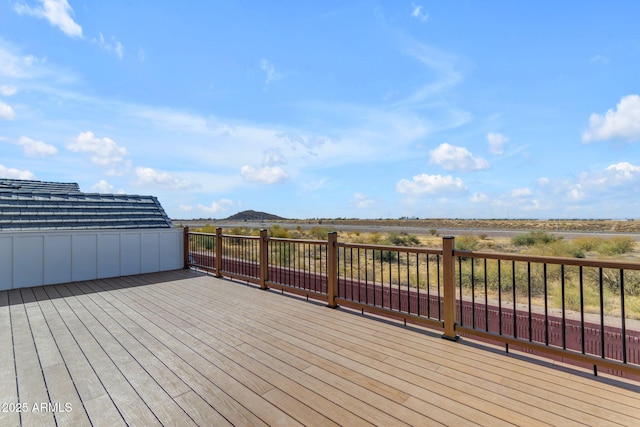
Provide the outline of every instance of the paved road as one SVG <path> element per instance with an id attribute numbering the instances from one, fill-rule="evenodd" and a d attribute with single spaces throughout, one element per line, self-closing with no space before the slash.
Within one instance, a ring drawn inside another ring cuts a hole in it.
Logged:
<path id="1" fill-rule="evenodd" d="M 221 220 L 217 221 L 195 220 L 173 220 L 174 225 L 182 225 L 194 228 L 202 227 L 206 225 L 227 228 L 239 227 L 260 228 L 269 228 L 276 224 L 288 229 L 294 229 L 299 226 L 302 229 L 308 229 L 319 226 L 345 232 L 357 230 L 363 232 L 403 232 L 420 235 L 431 234 L 431 228 L 402 226 L 379 226 L 359 225 L 325 224 L 320 225 L 316 223 L 307 224 L 303 223 L 274 222 L 270 221 L 261 222 L 257 221 L 229 221 Z M 443 236 L 451 235 L 456 236 L 467 234 L 473 234 L 478 235 L 483 234 L 492 238 L 510 238 L 520 234 L 529 232 L 531 230 L 514 230 L 458 228 L 437 228 L 438 235 Z M 596 236 L 604 238 L 609 238 L 617 236 L 628 236 L 640 242 L 640 233 L 583 232 L 559 231 L 548 231 L 555 235 L 561 236 L 566 239 L 571 239 L 586 236 Z"/>

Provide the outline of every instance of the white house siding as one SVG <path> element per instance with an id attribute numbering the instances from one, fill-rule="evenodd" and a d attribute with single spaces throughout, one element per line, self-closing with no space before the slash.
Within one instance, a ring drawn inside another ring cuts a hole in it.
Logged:
<path id="1" fill-rule="evenodd" d="M 70 282 L 178 269 L 183 268 L 183 229 L 171 228 L 137 230 L 36 231 L 0 232 L 0 290 Z"/>

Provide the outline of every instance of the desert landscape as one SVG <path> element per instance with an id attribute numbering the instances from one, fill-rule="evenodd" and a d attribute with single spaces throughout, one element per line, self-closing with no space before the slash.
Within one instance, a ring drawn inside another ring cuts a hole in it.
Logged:
<path id="1" fill-rule="evenodd" d="M 587 219 L 548 219 L 544 220 L 532 219 L 414 219 L 403 218 L 399 219 L 329 219 L 307 220 L 293 220 L 287 222 L 298 223 L 305 223 L 314 222 L 318 224 L 326 224 L 348 226 L 373 227 L 400 227 L 421 228 L 427 231 L 433 229 L 488 230 L 486 231 L 500 230 L 523 231 L 576 232 L 599 233 L 640 233 L 640 221 L 631 220 Z"/>

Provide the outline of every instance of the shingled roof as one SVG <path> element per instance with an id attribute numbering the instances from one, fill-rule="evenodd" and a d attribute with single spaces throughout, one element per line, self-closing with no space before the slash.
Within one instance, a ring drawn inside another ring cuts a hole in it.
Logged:
<path id="1" fill-rule="evenodd" d="M 28 180 L 6 179 L 0 178 L 0 192 L 25 191 L 55 193 L 63 192 L 70 193 L 79 193 L 80 189 L 78 183 L 62 183 Z"/>
<path id="2" fill-rule="evenodd" d="M 156 197 L 134 195 L 85 193 L 81 192 L 78 184 L 6 179 L 0 179 L 0 231 L 17 230 L 72 229 L 129 229 L 172 228 L 172 223 Z"/>

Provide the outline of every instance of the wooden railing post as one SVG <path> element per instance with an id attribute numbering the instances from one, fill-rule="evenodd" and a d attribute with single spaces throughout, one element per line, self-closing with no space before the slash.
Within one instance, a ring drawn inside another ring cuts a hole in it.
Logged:
<path id="1" fill-rule="evenodd" d="M 260 284 L 260 288 L 264 290 L 268 289 L 267 280 L 268 282 L 268 258 L 268 233 L 266 229 L 260 229 L 259 252 L 259 266 Z"/>
<path id="2" fill-rule="evenodd" d="M 223 254 L 222 247 L 223 242 L 222 233 L 222 228 L 217 226 L 216 230 L 215 251 L 215 261 L 216 277 L 222 277 L 222 252 Z"/>
<path id="3" fill-rule="evenodd" d="M 455 263 L 453 254 L 455 246 L 455 241 L 454 237 L 448 236 L 443 238 L 443 261 L 442 265 L 443 269 L 444 303 L 443 311 L 444 323 L 444 333 L 441 337 L 449 340 L 456 341 L 459 339 L 455 329 L 456 323 L 456 312 L 455 267 Z"/>
<path id="4" fill-rule="evenodd" d="M 188 269 L 190 268 L 189 257 L 189 249 L 190 251 L 189 242 L 189 227 L 184 227 L 183 230 L 183 263 L 184 263 L 183 267 L 184 269 Z"/>
<path id="5" fill-rule="evenodd" d="M 338 262 L 337 239 L 337 232 L 328 232 L 327 269 L 327 306 L 331 308 L 337 308 L 336 298 L 337 294 L 338 272 Z"/>

